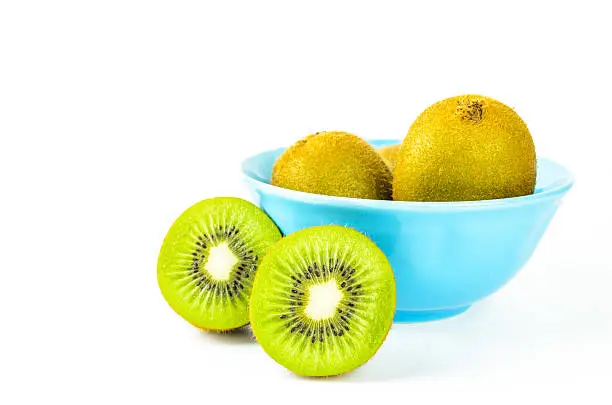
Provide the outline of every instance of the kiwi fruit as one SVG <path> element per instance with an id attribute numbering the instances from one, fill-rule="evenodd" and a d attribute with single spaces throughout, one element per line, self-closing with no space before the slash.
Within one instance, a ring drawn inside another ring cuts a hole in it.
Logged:
<path id="1" fill-rule="evenodd" d="M 224 331 L 235 329 L 248 324 L 248 304 L 255 273 L 261 260 L 272 244 L 281 239 L 282 235 L 272 220 L 262 211 L 251 203 L 238 198 L 220 197 L 202 201 L 188 208 L 173 224 L 164 240 L 159 256 L 157 270 L 158 283 L 164 298 L 179 315 L 196 327 L 207 330 Z"/>
<path id="2" fill-rule="evenodd" d="M 393 271 L 383 252 L 368 238 L 355 230 L 335 225 L 328 225 L 305 229 L 289 235 L 273 246 L 263 260 L 255 278 L 250 304 L 250 320 L 255 337 L 266 352 L 277 362 L 297 374 L 307 376 L 322 376 L 339 375 L 354 369 L 368 361 L 383 343 L 391 326 L 395 310 L 396 291 Z"/>
<path id="3" fill-rule="evenodd" d="M 389 145 L 378 148 L 378 152 L 383 158 L 383 159 L 388 166 L 391 172 L 393 173 L 396 163 L 399 152 L 400 144 L 393 145 Z"/>
<path id="4" fill-rule="evenodd" d="M 271 183 L 276 186 L 304 192 L 334 196 L 368 199 L 377 199 L 388 200 L 392 198 L 392 174 L 382 158 L 370 144 L 355 135 L 344 132 L 318 132 L 303 139 L 287 149 L 276 161 L 273 168 Z"/>
<path id="5" fill-rule="evenodd" d="M 534 193 L 536 178 L 536 155 L 533 141 L 527 126 L 515 111 L 506 105 L 489 97 L 468 94 L 446 99 L 429 106 L 412 124 L 401 146 L 394 173 L 393 196 L 394 200 L 413 201 L 467 201 L 506 198 L 526 195 Z"/>

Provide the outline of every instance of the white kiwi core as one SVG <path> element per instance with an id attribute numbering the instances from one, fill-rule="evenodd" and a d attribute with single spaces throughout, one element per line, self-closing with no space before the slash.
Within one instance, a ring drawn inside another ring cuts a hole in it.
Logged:
<path id="1" fill-rule="evenodd" d="M 305 314 L 314 320 L 321 320 L 329 318 L 333 316 L 339 303 L 343 299 L 343 294 L 338 287 L 335 280 L 332 279 L 327 282 L 311 286 L 308 292 L 308 303 L 305 309 Z"/>
<path id="2" fill-rule="evenodd" d="M 231 269 L 239 262 L 238 258 L 233 254 L 226 241 L 210 248 L 208 259 L 205 265 L 207 271 L 213 279 L 221 281 L 230 279 Z"/>

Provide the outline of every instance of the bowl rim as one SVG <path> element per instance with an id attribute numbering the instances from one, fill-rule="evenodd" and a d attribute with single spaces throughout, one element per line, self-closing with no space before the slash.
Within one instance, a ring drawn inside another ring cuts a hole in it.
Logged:
<path id="1" fill-rule="evenodd" d="M 459 209 L 501 209 L 535 203 L 554 198 L 560 198 L 573 186 L 574 182 L 573 176 L 566 167 L 550 159 L 542 157 L 537 159 L 538 162 L 547 161 L 559 167 L 565 174 L 563 178 L 552 187 L 543 189 L 540 192 L 528 195 L 508 198 L 499 199 L 468 201 L 429 202 L 411 201 L 377 200 L 322 195 L 282 188 L 250 176 L 247 168 L 250 162 L 265 154 L 281 151 L 287 148 L 282 148 L 269 149 L 248 157 L 242 161 L 241 169 L 244 179 L 248 183 L 252 183 L 254 187 L 290 200 L 295 200 L 306 203 L 324 204 L 330 206 L 369 208 L 391 210 L 436 210 L 451 211 Z M 393 139 L 366 139 L 366 141 L 376 147 L 388 145 L 401 142 L 401 140 Z"/>

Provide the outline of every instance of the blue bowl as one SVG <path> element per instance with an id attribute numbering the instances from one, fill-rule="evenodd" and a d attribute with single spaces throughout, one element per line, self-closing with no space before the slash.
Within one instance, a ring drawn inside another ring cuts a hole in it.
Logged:
<path id="1" fill-rule="evenodd" d="M 523 266 L 531 256 L 559 205 L 562 198 L 572 186 L 573 181 L 569 172 L 559 164 L 547 159 L 539 159 L 536 190 L 533 195 L 504 199 L 464 202 L 409 202 L 370 200 L 328 196 L 295 191 L 269 185 L 273 163 L 284 148 L 264 152 L 249 158 L 242 164 L 242 170 L 259 206 L 274 220 L 285 235 L 312 226 L 334 224 L 355 228 L 370 237 L 387 256 L 394 270 L 397 288 L 397 307 L 394 322 L 415 322 L 442 319 L 462 313 L 474 303 L 490 295 L 509 281 Z M 377 147 L 400 142 L 396 140 L 371 141 L 373 146 Z"/>

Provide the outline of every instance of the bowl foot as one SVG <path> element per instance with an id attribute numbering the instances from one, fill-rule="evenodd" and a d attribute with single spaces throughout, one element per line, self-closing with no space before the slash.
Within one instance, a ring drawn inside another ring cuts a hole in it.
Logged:
<path id="1" fill-rule="evenodd" d="M 444 319 L 458 315 L 466 311 L 470 308 L 470 305 L 467 306 L 449 309 L 435 310 L 396 310 L 395 316 L 393 321 L 397 323 L 407 323 L 424 322 Z"/>

